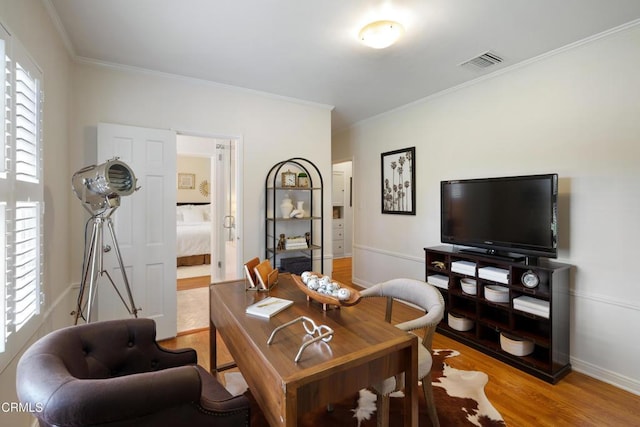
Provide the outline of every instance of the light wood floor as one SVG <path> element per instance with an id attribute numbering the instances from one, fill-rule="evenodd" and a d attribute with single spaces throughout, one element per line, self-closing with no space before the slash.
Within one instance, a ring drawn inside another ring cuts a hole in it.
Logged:
<path id="1" fill-rule="evenodd" d="M 520 371 L 453 340 L 436 333 L 434 340 L 434 348 L 448 348 L 457 350 L 462 354 L 450 360 L 449 364 L 455 368 L 467 370 L 479 370 L 488 374 L 489 382 L 485 387 L 485 393 L 509 426 L 640 426 L 640 397 L 577 372 L 572 372 L 554 386 Z M 209 338 L 207 330 L 161 342 L 165 347 L 172 348 L 190 347 L 196 349 L 200 365 L 209 369 Z M 334 271 L 332 276 L 343 283 L 351 284 L 351 258 L 334 260 Z M 417 312 L 408 306 L 397 303 L 393 318 L 394 322 L 410 319 Z M 231 362 L 231 357 L 224 347 L 222 341 L 218 337 L 219 352 L 218 363 Z M 380 300 L 379 311 L 382 318 L 385 304 Z"/>

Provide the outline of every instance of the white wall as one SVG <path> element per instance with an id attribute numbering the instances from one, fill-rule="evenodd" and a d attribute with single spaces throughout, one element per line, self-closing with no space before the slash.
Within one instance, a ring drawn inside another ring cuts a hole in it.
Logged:
<path id="1" fill-rule="evenodd" d="M 0 22 L 7 27 L 11 34 L 19 39 L 43 72 L 43 88 L 45 92 L 43 119 L 43 145 L 44 159 L 43 164 L 45 209 L 43 234 L 44 238 L 44 264 L 43 289 L 45 300 L 37 333 L 31 338 L 31 342 L 50 331 L 69 324 L 71 320 L 70 312 L 73 306 L 68 304 L 70 273 L 69 255 L 70 229 L 69 214 L 72 195 L 71 191 L 68 156 L 69 148 L 68 122 L 71 115 L 69 107 L 70 79 L 70 59 L 54 27 L 51 23 L 41 0 L 1 0 L 0 5 Z M 0 372 L 0 402 L 17 402 L 15 387 L 15 376 L 18 359 L 26 345 L 5 369 Z M 31 425 L 32 417 L 26 414 L 2 411 L 0 415 L 0 425 L 23 426 Z"/>
<path id="2" fill-rule="evenodd" d="M 333 137 L 333 156 L 337 159 L 353 157 L 355 195 L 354 281 L 366 286 L 398 275 L 424 279 L 424 247 L 439 244 L 439 181 L 446 179 L 499 176 L 554 172 L 560 175 L 560 242 L 559 260 L 573 264 L 571 291 L 571 360 L 574 368 L 640 394 L 640 341 L 631 337 L 640 321 L 640 289 L 636 267 L 640 258 L 640 140 L 640 27 L 631 28 L 566 50 L 484 80 L 437 95 L 366 121 Z M 380 214 L 379 153 L 416 145 L 417 193 L 417 216 Z"/>

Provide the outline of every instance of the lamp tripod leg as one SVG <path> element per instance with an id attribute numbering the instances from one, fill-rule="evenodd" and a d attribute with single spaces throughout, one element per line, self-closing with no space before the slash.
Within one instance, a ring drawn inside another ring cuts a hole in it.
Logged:
<path id="1" fill-rule="evenodd" d="M 141 309 L 136 307 L 126 273 L 119 246 L 115 233 L 112 222 L 111 218 L 107 218 L 107 223 L 114 246 L 114 248 L 119 265 L 125 287 L 129 301 L 129 305 L 127 305 L 119 291 L 115 288 L 124 304 L 127 308 L 130 314 L 137 318 L 137 312 Z"/>
<path id="2" fill-rule="evenodd" d="M 90 245 L 86 253 L 86 258 L 83 267 L 83 276 L 79 292 L 77 303 L 77 307 L 74 313 L 75 317 L 75 325 L 81 316 L 87 323 L 91 322 L 92 309 L 94 305 L 97 292 L 98 281 L 99 277 L 105 275 L 130 314 L 137 318 L 137 314 L 140 309 L 135 306 L 133 297 L 116 237 L 112 222 L 110 218 L 94 217 Z M 119 267 L 121 272 L 129 303 L 126 302 L 122 294 L 109 274 L 104 268 L 103 261 L 104 252 L 110 249 L 103 249 L 104 231 L 104 224 L 106 221 L 112 240 Z M 88 296 L 84 298 L 88 288 Z"/>
<path id="3" fill-rule="evenodd" d="M 96 267 L 97 257 L 97 251 L 100 247 L 100 225 L 94 217 L 90 245 L 85 255 L 85 261 L 83 267 L 83 275 L 78 297 L 76 310 L 73 314 L 75 315 L 74 324 L 78 324 L 78 320 L 81 316 L 88 322 L 90 318 L 88 315 L 85 319 L 84 314 L 85 308 L 90 307 L 91 297 L 94 293 L 93 290 L 97 283 L 97 274 Z M 85 296 L 87 285 L 89 288 L 89 297 L 85 302 Z"/>

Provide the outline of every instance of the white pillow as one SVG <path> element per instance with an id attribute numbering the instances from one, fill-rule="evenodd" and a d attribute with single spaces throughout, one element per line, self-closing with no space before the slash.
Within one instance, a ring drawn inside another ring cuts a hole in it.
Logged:
<path id="1" fill-rule="evenodd" d="M 203 215 L 204 221 L 209 221 L 211 220 L 210 215 L 211 204 L 206 204 L 204 205 L 193 205 L 193 209 L 201 211 Z"/>
<path id="2" fill-rule="evenodd" d="M 185 209 L 182 213 L 185 224 L 186 223 L 202 222 L 204 221 L 204 217 L 202 211 L 197 209 Z"/>

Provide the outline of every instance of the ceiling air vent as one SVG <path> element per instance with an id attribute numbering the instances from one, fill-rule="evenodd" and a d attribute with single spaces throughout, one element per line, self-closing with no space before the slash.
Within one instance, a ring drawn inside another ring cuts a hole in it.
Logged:
<path id="1" fill-rule="evenodd" d="M 492 52 L 486 52 L 482 54 L 467 61 L 466 61 L 459 65 L 471 69 L 481 70 L 485 69 L 489 67 L 503 62 L 502 58 L 496 54 Z"/>

